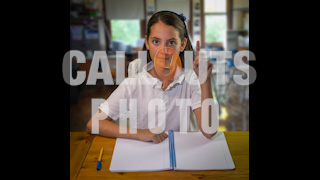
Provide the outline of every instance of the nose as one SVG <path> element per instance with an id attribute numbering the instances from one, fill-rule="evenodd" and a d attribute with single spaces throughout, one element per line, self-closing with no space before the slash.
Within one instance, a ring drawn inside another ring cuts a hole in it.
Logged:
<path id="1" fill-rule="evenodd" d="M 167 54 L 169 53 L 169 51 L 167 47 L 168 46 L 164 46 L 164 53 Z"/>
<path id="2" fill-rule="evenodd" d="M 172 56 L 173 55 L 166 54 L 165 57 L 165 66 L 168 68 L 171 66 Z"/>
<path id="3" fill-rule="evenodd" d="M 159 52 L 164 55 L 165 54 L 172 54 L 172 50 L 174 50 L 172 48 L 165 44 L 161 45 L 162 46 L 158 49 L 161 50 Z"/>

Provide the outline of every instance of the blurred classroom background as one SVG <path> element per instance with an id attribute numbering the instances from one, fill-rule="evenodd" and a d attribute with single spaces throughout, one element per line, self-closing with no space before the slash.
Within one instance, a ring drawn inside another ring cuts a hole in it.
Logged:
<path id="1" fill-rule="evenodd" d="M 233 55 L 237 52 L 243 50 L 249 50 L 249 0 L 115 0 L 70 0 L 70 50 L 78 50 L 84 53 L 86 57 L 86 63 L 77 63 L 73 60 L 72 67 L 72 77 L 76 76 L 77 71 L 86 71 L 87 77 L 90 67 L 94 51 L 106 51 L 108 56 L 112 76 L 115 80 L 116 68 L 116 51 L 125 51 L 126 77 L 128 73 L 127 68 L 129 63 L 138 57 L 138 51 L 142 49 L 144 42 L 144 37 L 148 20 L 156 11 L 167 10 L 182 13 L 186 16 L 186 23 L 190 39 L 194 47 L 197 40 L 200 40 L 201 49 L 209 51 L 231 51 Z M 235 83 L 233 79 L 233 75 L 241 75 L 245 78 L 246 74 L 234 67 L 233 57 L 225 60 L 225 83 L 221 85 L 217 84 L 216 81 L 217 70 L 212 71 L 213 81 L 213 93 L 220 106 L 220 112 L 219 131 L 249 131 L 249 86 L 242 86 Z M 97 80 L 96 85 L 86 85 L 86 81 L 82 84 L 78 86 L 70 86 L 70 128 L 71 132 L 80 132 L 86 130 L 86 123 L 91 117 L 91 100 L 94 98 L 100 98 L 107 99 L 118 85 L 104 85 L 103 80 Z M 217 59 L 209 58 L 215 64 Z"/>

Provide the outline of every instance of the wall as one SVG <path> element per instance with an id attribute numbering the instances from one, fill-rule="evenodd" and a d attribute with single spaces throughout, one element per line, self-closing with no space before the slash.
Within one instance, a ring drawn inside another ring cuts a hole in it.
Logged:
<path id="1" fill-rule="evenodd" d="M 233 0 L 233 6 L 234 10 L 236 8 L 249 8 L 249 0 Z"/>
<path id="2" fill-rule="evenodd" d="M 249 20 L 249 12 L 248 14 L 249 8 L 249 0 L 233 0 L 233 28 L 234 30 L 238 30 L 247 29 L 248 31 L 249 24 L 248 26 Z"/>
<path id="3" fill-rule="evenodd" d="M 89 58 L 92 57 L 94 51 L 99 50 L 105 50 L 106 46 L 104 26 L 104 21 L 102 17 L 102 0 L 73 0 L 71 4 L 70 15 L 70 29 L 71 33 L 70 44 L 70 48 L 78 50 L 84 53 L 88 59 Z M 74 33 L 73 28 L 75 26 L 82 26 L 82 30 L 76 31 L 79 33 Z M 89 11 L 97 11 L 96 15 L 88 15 Z M 94 39 L 89 32 L 98 32 L 98 35 L 94 34 Z M 75 39 L 71 34 L 75 34 L 82 35 Z"/>

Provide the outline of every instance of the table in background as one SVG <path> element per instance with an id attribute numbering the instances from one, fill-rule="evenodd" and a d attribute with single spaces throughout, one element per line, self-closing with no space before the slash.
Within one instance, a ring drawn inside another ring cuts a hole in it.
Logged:
<path id="1" fill-rule="evenodd" d="M 116 140 L 112 138 L 107 138 L 99 136 L 95 136 L 90 148 L 80 169 L 81 170 L 73 170 L 75 171 L 79 171 L 77 178 L 77 180 L 82 180 L 107 179 L 163 179 L 167 180 L 172 179 L 221 179 L 225 180 L 240 179 L 249 179 L 249 131 L 230 131 L 228 132 L 224 132 L 236 169 L 234 170 L 219 170 L 197 171 L 169 171 L 171 170 L 163 171 L 141 172 L 110 172 L 109 169 Z M 100 171 L 96 170 L 97 162 L 101 147 L 103 147 L 104 151 L 102 159 L 102 167 Z"/>

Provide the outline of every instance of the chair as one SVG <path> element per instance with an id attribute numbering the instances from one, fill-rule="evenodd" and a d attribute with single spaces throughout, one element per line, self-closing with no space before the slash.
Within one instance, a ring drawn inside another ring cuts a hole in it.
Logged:
<path id="1" fill-rule="evenodd" d="M 107 53 L 109 55 L 117 54 L 116 53 L 116 51 L 126 51 L 126 45 L 123 41 L 119 40 L 112 40 L 112 42 L 110 44 L 110 49 L 112 50 L 108 50 Z"/>
<path id="2" fill-rule="evenodd" d="M 143 38 L 139 39 L 136 41 L 136 47 L 138 47 L 143 48 L 145 39 Z"/>
<path id="3" fill-rule="evenodd" d="M 237 51 L 238 50 L 232 50 L 232 57 L 230 58 L 226 58 L 226 65 L 227 63 L 225 74 L 228 75 L 229 75 L 229 80 L 225 88 L 221 91 L 222 88 L 219 87 L 219 92 L 216 91 L 218 91 L 216 87 L 214 86 L 217 84 L 213 84 L 214 87 L 217 94 L 217 98 L 218 102 L 222 102 L 220 101 L 226 102 L 227 100 L 226 93 L 229 87 L 231 82 L 232 82 L 234 73 L 235 73 L 234 60 L 233 61 L 234 56 Z M 219 48 L 219 50 L 223 50 L 223 48 Z"/>
<path id="4" fill-rule="evenodd" d="M 225 49 L 222 47 L 218 47 L 214 48 L 213 46 L 209 45 L 207 47 L 206 45 L 206 50 L 209 51 L 222 51 Z M 213 62 L 216 62 L 216 58 L 210 58 L 212 57 L 208 58 Z"/>

